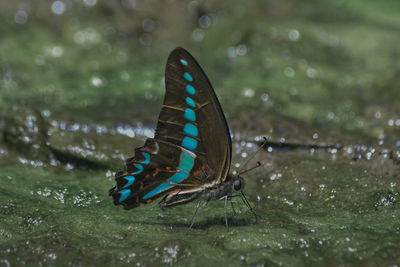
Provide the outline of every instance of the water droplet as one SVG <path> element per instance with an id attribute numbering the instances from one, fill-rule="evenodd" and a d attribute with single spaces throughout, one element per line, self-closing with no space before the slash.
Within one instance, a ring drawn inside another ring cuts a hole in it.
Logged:
<path id="1" fill-rule="evenodd" d="M 84 5 L 88 7 L 92 7 L 96 5 L 97 4 L 97 0 L 83 0 Z"/>
<path id="2" fill-rule="evenodd" d="M 157 27 L 157 23 L 153 20 L 148 18 L 143 20 L 142 25 L 143 29 L 147 32 L 153 32 L 155 31 Z"/>
<path id="3" fill-rule="evenodd" d="M 269 99 L 269 95 L 267 93 L 263 93 L 260 97 L 263 102 L 267 102 Z"/>
<path id="4" fill-rule="evenodd" d="M 306 72 L 307 76 L 310 78 L 315 78 L 317 74 L 316 70 L 313 68 L 308 68 Z"/>
<path id="5" fill-rule="evenodd" d="M 250 97 L 248 98 L 254 97 L 255 93 L 255 91 L 253 89 L 249 88 L 244 88 L 243 95 L 246 97 Z"/>
<path id="6" fill-rule="evenodd" d="M 50 52 L 53 57 L 61 57 L 63 54 L 63 48 L 59 46 L 54 46 L 51 50 Z"/>
<path id="7" fill-rule="evenodd" d="M 62 15 L 65 11 L 65 5 L 63 1 L 57 1 L 53 2 L 53 3 L 51 7 L 51 11 L 55 14 L 58 15 Z"/>
<path id="8" fill-rule="evenodd" d="M 242 56 L 243 56 L 247 53 L 247 49 L 246 45 L 242 44 L 240 46 L 239 44 L 236 48 L 236 54 Z"/>
<path id="9" fill-rule="evenodd" d="M 28 14 L 24 10 L 21 10 L 17 11 L 17 12 L 14 17 L 15 22 L 19 24 L 25 24 L 27 22 L 28 18 Z"/>
<path id="10" fill-rule="evenodd" d="M 290 77 L 294 77 L 295 73 L 294 69 L 290 67 L 286 67 L 284 71 L 285 76 Z"/>
<path id="11" fill-rule="evenodd" d="M 210 17 L 208 16 L 201 16 L 198 21 L 198 22 L 200 26 L 200 27 L 205 28 L 207 28 L 211 26 L 212 22 Z"/>
<path id="12" fill-rule="evenodd" d="M 231 59 L 236 57 L 236 52 L 234 47 L 229 47 L 227 50 L 228 57 L 231 58 Z"/>
<path id="13" fill-rule="evenodd" d="M 136 6 L 136 0 L 122 0 L 122 6 L 125 8 L 130 9 L 134 9 Z"/>
<path id="14" fill-rule="evenodd" d="M 299 31 L 295 29 L 291 30 L 288 35 L 288 36 L 290 40 L 295 42 L 299 40 L 301 36 Z"/>
<path id="15" fill-rule="evenodd" d="M 351 252 L 355 252 L 358 251 L 354 248 L 348 247 L 348 251 Z"/>
<path id="16" fill-rule="evenodd" d="M 196 29 L 192 32 L 192 36 L 193 40 L 198 41 L 202 41 L 204 38 L 204 31 L 201 29 Z"/>
<path id="17" fill-rule="evenodd" d="M 91 78 L 91 84 L 96 87 L 100 87 L 99 86 L 103 85 L 103 80 L 100 78 L 96 76 L 95 76 Z"/>

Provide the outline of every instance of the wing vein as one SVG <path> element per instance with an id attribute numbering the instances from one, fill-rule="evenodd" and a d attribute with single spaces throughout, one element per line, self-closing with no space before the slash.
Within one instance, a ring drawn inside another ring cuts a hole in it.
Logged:
<path id="1" fill-rule="evenodd" d="M 167 108 L 176 110 L 184 112 L 184 109 L 174 106 L 167 105 L 163 104 L 164 105 L 162 106 Z"/>

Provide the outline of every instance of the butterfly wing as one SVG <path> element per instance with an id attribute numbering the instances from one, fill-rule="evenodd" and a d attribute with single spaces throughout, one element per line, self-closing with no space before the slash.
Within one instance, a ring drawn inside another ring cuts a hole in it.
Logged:
<path id="1" fill-rule="evenodd" d="M 134 208 L 142 204 L 146 204 L 168 192 L 174 191 L 178 192 L 183 189 L 178 186 L 184 180 L 195 177 L 195 181 L 198 183 L 205 179 L 205 175 L 201 176 L 201 172 L 205 169 L 205 165 L 196 156 L 193 152 L 182 147 L 155 139 L 148 138 L 143 147 L 136 148 L 134 157 L 128 159 L 126 163 L 126 171 L 118 172 L 115 177 L 116 182 L 116 186 L 111 189 L 109 193 L 113 197 L 115 205 L 122 205 L 127 209 Z M 185 185 L 194 186 L 193 181 L 188 184 L 185 180 Z"/>
<path id="2" fill-rule="evenodd" d="M 189 131 L 182 131 L 182 127 L 186 127 L 187 123 L 191 123 L 197 127 L 198 131 L 198 144 L 195 150 L 197 156 L 213 170 L 216 178 L 221 181 L 225 180 L 229 171 L 231 159 L 231 140 L 227 123 L 223 111 L 212 87 L 205 73 L 197 62 L 185 49 L 178 47 L 170 55 L 167 62 L 165 77 L 166 87 L 166 93 L 163 106 L 161 111 L 156 129 L 156 138 L 176 144 L 181 145 L 183 139 L 187 136 Z M 195 116 L 191 116 L 193 112 Z"/>
<path id="3" fill-rule="evenodd" d="M 168 193 L 174 192 L 178 193 L 189 188 L 198 188 L 207 183 L 219 183 L 225 180 L 229 172 L 231 157 L 231 141 L 228 127 L 222 109 L 210 83 L 204 72 L 196 61 L 185 49 L 177 47 L 170 55 L 167 62 L 165 75 L 166 91 L 164 102 L 159 116 L 154 139 L 147 139 L 144 146 L 135 150 L 135 156 L 127 161 L 127 171 L 115 174 L 117 185 L 109 191 L 114 199 L 114 204 L 122 204 L 127 209 L 148 203 L 157 198 Z"/>

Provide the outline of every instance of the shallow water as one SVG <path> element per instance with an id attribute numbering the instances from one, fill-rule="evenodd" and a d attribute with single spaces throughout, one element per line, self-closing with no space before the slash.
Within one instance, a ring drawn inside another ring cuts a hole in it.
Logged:
<path id="1" fill-rule="evenodd" d="M 168 9 L 162 1 L 122 1 L 120 5 L 97 1 L 40 3 L 26 1 L 22 3 L 0 3 L 0 34 L 5 37 L 0 44 L 0 169 L 0 266 L 39 265 L 125 265 L 152 266 L 165 265 L 194 266 L 224 262 L 232 266 L 246 265 L 259 266 L 282 265 L 288 266 L 325 265 L 396 266 L 400 264 L 399 184 L 400 172 L 400 126 L 398 45 L 399 5 L 394 0 L 377 5 L 374 1 L 326 2 L 312 1 L 301 6 L 293 1 L 278 3 L 256 1 L 243 8 L 240 4 L 226 6 L 218 1 L 175 3 Z M 250 164 L 260 161 L 264 165 L 247 175 L 245 192 L 259 218 L 257 222 L 241 201 L 234 202 L 234 210 L 228 205 L 229 229 L 225 227 L 223 201 L 210 203 L 201 210 L 192 230 L 188 228 L 197 202 L 163 211 L 154 204 L 128 211 L 113 205 L 107 190 L 114 185 L 114 172 L 124 169 L 124 162 L 145 139 L 152 136 L 164 93 L 163 74 L 165 61 L 171 49 L 178 45 L 184 46 L 197 58 L 212 82 L 226 114 L 233 138 L 233 170 L 239 168 L 266 136 L 269 142 Z"/>

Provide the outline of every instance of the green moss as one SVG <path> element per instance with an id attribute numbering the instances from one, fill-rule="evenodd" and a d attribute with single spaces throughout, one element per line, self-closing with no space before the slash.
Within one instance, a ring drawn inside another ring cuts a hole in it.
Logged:
<path id="1" fill-rule="evenodd" d="M 382 2 L 367 0 L 341 1 L 254 1 L 245 6 L 239 1 L 171 2 L 160 1 L 137 1 L 135 9 L 124 8 L 127 2 L 97 1 L 96 7 L 85 7 L 83 1 L 68 2 L 68 10 L 61 17 L 51 13 L 50 3 L 24 4 L 10 1 L 0 5 L 0 113 L 0 265 L 160 265 L 194 266 L 224 263 L 229 266 L 250 265 L 282 265 L 287 266 L 322 265 L 393 265 L 399 262 L 399 208 L 398 167 L 395 159 L 399 133 L 396 123 L 400 113 L 398 102 L 400 64 L 399 41 L 399 3 L 394 0 Z M 257 159 L 267 164 L 247 177 L 246 193 L 260 218 L 257 224 L 243 205 L 236 203 L 237 216 L 228 209 L 230 229 L 225 229 L 223 203 L 211 202 L 200 214 L 193 230 L 188 229 L 196 203 L 161 212 L 155 203 L 129 211 L 113 205 L 107 191 L 114 185 L 113 173 L 124 168 L 123 159 L 133 155 L 134 148 L 143 144 L 144 132 L 131 137 L 116 133 L 118 126 L 130 125 L 141 130 L 154 127 L 164 94 L 163 78 L 165 62 L 169 52 L 177 45 L 186 47 L 197 59 L 209 77 L 221 102 L 235 136 L 234 163 L 244 161 L 239 155 L 247 150 L 239 144 L 258 135 L 298 142 L 324 142 L 351 145 L 351 149 L 375 149 L 369 160 L 366 152 L 292 150 L 258 154 Z M 49 112 L 50 116 L 41 119 L 48 127 L 25 134 L 29 129 L 26 118 Z M 15 14 L 22 9 L 28 13 L 27 24 L 15 24 Z M 63 122 L 81 127 L 79 131 L 60 129 Z M 200 16 L 208 16 L 211 25 L 199 25 Z M 104 126 L 110 132 L 97 134 L 96 126 Z M 145 25 L 153 21 L 156 29 L 152 32 Z M 57 150 L 61 158 L 51 158 Z M 82 130 L 83 125 L 91 129 L 86 132 Z M 143 45 L 151 37 L 151 45 Z"/>

